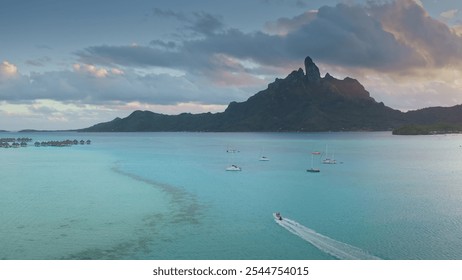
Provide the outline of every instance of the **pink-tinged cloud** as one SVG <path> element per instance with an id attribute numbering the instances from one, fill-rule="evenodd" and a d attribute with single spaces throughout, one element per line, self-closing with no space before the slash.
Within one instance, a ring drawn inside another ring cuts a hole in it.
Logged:
<path id="1" fill-rule="evenodd" d="M 7 61 L 3 61 L 0 65 L 0 79 L 5 79 L 13 77 L 17 75 L 18 74 L 18 70 L 17 66 Z"/>
<path id="2" fill-rule="evenodd" d="M 252 73 L 252 70 L 261 67 L 260 65 L 249 61 L 242 61 L 233 57 L 223 54 L 216 54 L 211 57 L 211 63 L 215 67 L 211 70 L 204 73 L 212 82 L 212 83 L 221 87 L 249 87 L 264 86 L 267 82 L 263 79 L 258 77 Z"/>
<path id="3" fill-rule="evenodd" d="M 73 70 L 78 73 L 83 73 L 91 75 L 98 78 L 104 78 L 108 76 L 109 72 L 107 69 L 103 68 L 99 68 L 93 65 L 89 64 L 74 64 L 73 66 Z"/>
<path id="4" fill-rule="evenodd" d="M 416 66 L 421 67 L 429 67 L 462 66 L 462 62 L 459 57 L 462 57 L 462 38 L 456 31 L 445 24 L 429 16 L 422 6 L 418 5 L 412 0 L 403 0 L 390 2 L 379 6 L 374 6 L 370 9 L 373 14 L 381 23 L 385 31 L 393 34 L 397 41 L 413 50 L 414 58 L 418 59 Z"/>
<path id="5" fill-rule="evenodd" d="M 452 10 L 445 11 L 440 14 L 440 15 L 443 19 L 448 20 L 452 19 L 458 14 L 459 10 L 457 9 L 450 9 Z"/>

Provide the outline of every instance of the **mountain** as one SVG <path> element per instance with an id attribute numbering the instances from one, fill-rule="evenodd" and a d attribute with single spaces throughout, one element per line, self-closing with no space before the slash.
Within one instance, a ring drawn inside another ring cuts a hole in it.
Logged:
<path id="1" fill-rule="evenodd" d="M 305 72 L 301 68 L 291 73 L 284 79 L 277 79 L 264 90 L 257 93 L 244 102 L 231 102 L 225 111 L 220 113 L 214 113 L 169 115 L 159 114 L 147 111 L 136 111 L 125 118 L 117 118 L 109 122 L 97 124 L 79 131 L 98 132 L 105 132 L 116 131 L 121 132 L 144 131 L 357 131 L 361 130 L 374 131 L 390 130 L 410 123 L 427 124 L 438 119 L 449 122 L 459 122 L 462 118 L 462 105 L 456 108 L 430 108 L 404 113 L 393 109 L 375 101 L 364 87 L 356 80 L 348 77 L 342 80 L 333 77 L 328 73 L 321 78 L 319 69 L 309 56 L 304 60 Z M 455 116 L 454 111 L 458 112 Z"/>
<path id="2" fill-rule="evenodd" d="M 193 114 L 185 113 L 178 115 L 168 115 L 155 113 L 148 111 L 141 111 L 137 110 L 124 119 L 117 118 L 109 122 L 97 124 L 88 128 L 79 131 L 96 132 L 125 132 L 148 131 L 216 131 L 219 127 L 220 119 L 220 114 L 202 113 L 204 114 Z"/>
<path id="3" fill-rule="evenodd" d="M 431 107 L 418 110 L 412 111 L 405 113 L 406 118 L 409 123 L 421 125 L 429 125 L 437 123 L 445 123 L 458 125 L 462 125 L 462 105 L 458 105 L 450 107 Z"/>
<path id="4" fill-rule="evenodd" d="M 308 56 L 305 60 L 305 72 L 301 69 L 292 72 L 284 79 L 277 79 L 264 90 L 251 97 L 247 101 L 240 103 L 232 102 L 224 112 L 225 130 L 238 131 L 313 131 L 346 130 L 388 130 L 400 119 L 402 113 L 387 107 L 382 103 L 377 103 L 357 80 L 349 78 L 339 80 L 326 73 L 325 78 L 320 78 L 319 69 Z"/>

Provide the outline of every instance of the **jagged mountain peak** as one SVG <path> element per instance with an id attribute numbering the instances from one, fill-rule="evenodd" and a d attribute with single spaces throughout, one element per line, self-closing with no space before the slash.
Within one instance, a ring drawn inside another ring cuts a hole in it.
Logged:
<path id="1" fill-rule="evenodd" d="M 305 73 L 302 68 L 292 71 L 285 79 L 277 79 L 265 89 L 252 96 L 246 102 L 231 102 L 224 112 L 218 113 L 167 115 L 159 114 L 148 111 L 136 111 L 124 119 L 117 118 L 112 121 L 95 125 L 81 131 L 291 131 L 386 130 L 394 128 L 412 121 L 416 123 L 439 119 L 445 119 L 438 116 L 455 111 L 444 108 L 440 110 L 422 110 L 415 113 L 403 113 L 376 102 L 358 80 L 348 77 L 341 80 L 334 77 L 328 73 L 321 79 L 319 69 L 310 57 L 305 57 Z M 461 119 L 457 117 L 447 120 L 454 121 Z"/>
<path id="2" fill-rule="evenodd" d="M 320 82 L 321 78 L 319 69 L 317 66 L 309 56 L 308 55 L 305 59 L 304 63 L 305 67 L 306 79 L 311 82 L 318 83 Z"/>

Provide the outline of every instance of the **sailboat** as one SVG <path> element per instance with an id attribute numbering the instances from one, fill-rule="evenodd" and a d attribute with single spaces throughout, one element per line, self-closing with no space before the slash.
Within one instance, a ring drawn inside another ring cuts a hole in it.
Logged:
<path id="1" fill-rule="evenodd" d="M 326 150 L 325 154 L 326 158 L 321 162 L 324 164 L 336 164 L 336 160 L 334 159 L 334 155 L 332 152 L 332 158 L 328 158 L 327 156 L 328 156 L 327 144 L 326 146 Z"/>
<path id="2" fill-rule="evenodd" d="M 260 153 L 261 155 L 259 159 L 259 161 L 269 161 L 269 158 L 263 155 L 263 152 Z"/>
<path id="3" fill-rule="evenodd" d="M 230 166 L 226 168 L 226 171 L 240 171 L 242 170 L 241 167 L 238 166 L 233 164 L 233 165 Z"/>
<path id="4" fill-rule="evenodd" d="M 312 173 L 319 173 L 320 171 L 320 169 L 314 168 L 314 155 L 318 155 L 318 153 L 317 152 L 313 152 L 311 155 L 311 168 L 310 168 L 305 171 Z"/>
<path id="5" fill-rule="evenodd" d="M 232 164 L 230 165 L 224 170 L 229 171 L 242 171 L 242 168 L 235 164 Z M 226 151 L 229 152 L 229 151 L 230 150 Z M 237 150 L 232 150 L 235 151 Z M 231 152 L 234 153 L 236 152 Z M 234 156 L 233 157 L 234 159 Z"/>
<path id="6" fill-rule="evenodd" d="M 260 161 L 269 161 L 269 158 L 265 156 L 261 156 L 259 160 Z"/>

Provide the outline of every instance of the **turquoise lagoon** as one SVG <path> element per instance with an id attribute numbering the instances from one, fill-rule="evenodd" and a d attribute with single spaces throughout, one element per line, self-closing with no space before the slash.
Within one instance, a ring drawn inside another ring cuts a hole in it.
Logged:
<path id="1" fill-rule="evenodd" d="M 392 136 L 390 132 L 323 133 L 68 133 L 1 133 L 0 137 L 31 137 L 35 141 L 78 139 L 92 139 L 92 144 L 67 147 L 36 147 L 1 149 L 0 188 L 0 259 L 206 259 L 332 259 L 355 258 L 408 259 L 462 259 L 462 135 L 422 136 Z M 336 165 L 321 165 L 320 156 L 315 157 L 314 165 L 321 173 L 309 173 L 305 170 L 311 167 L 311 151 L 325 152 L 327 146 L 329 156 L 335 155 Z M 292 224 L 283 225 L 275 221 L 271 214 L 280 211 Z M 242 167 L 242 172 L 228 172 L 224 169 L 232 163 Z M 258 161 L 263 154 L 270 161 Z M 226 153 L 227 149 L 236 149 L 236 153 Z"/>

